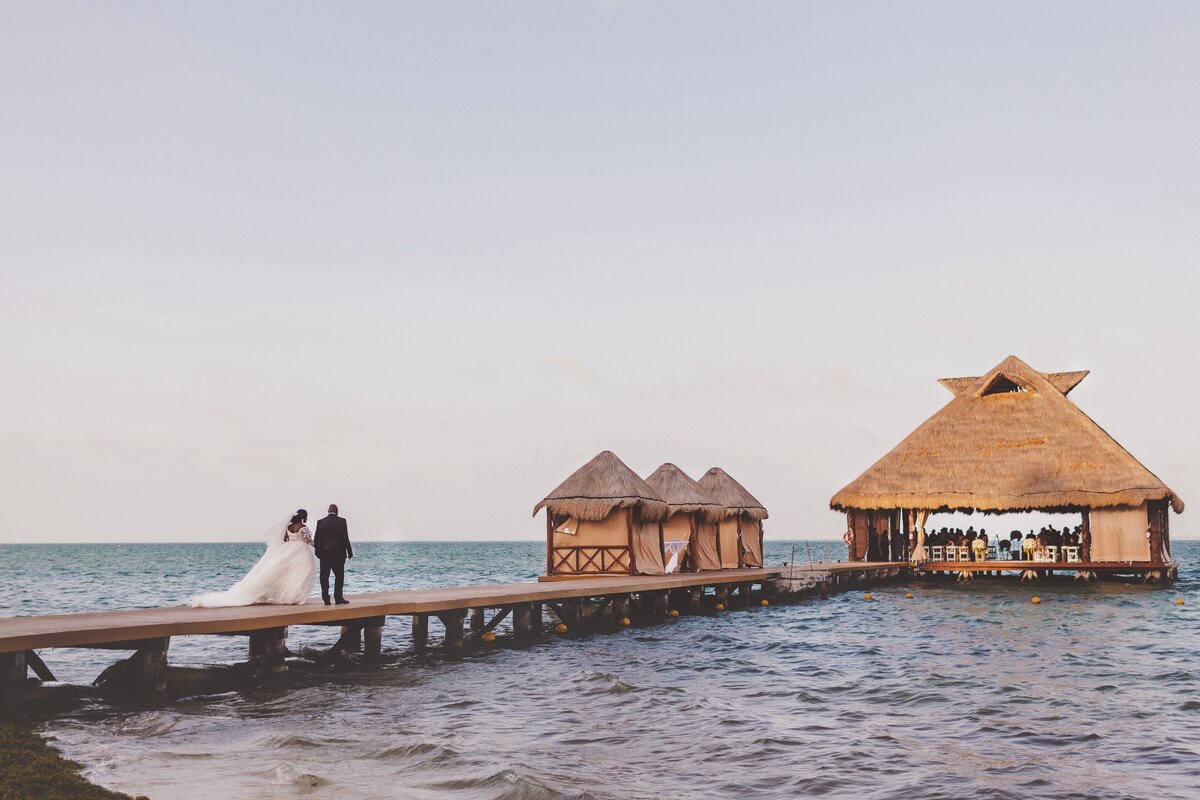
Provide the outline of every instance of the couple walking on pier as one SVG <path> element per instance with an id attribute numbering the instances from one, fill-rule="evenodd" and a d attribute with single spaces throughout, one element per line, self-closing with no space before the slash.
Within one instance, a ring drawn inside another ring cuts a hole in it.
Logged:
<path id="1" fill-rule="evenodd" d="M 299 509 L 286 525 L 275 526 L 268 535 L 266 552 L 244 577 L 226 591 L 210 593 L 191 598 L 191 607 L 224 607 L 260 604 L 303 604 L 307 602 L 319 567 L 323 602 L 329 606 L 333 601 L 340 605 L 350 603 L 343 596 L 345 562 L 353 557 L 346 520 L 339 516 L 338 505 L 330 504 L 327 517 L 318 521 L 315 536 L 307 526 L 308 511 Z M 334 594 L 331 602 L 329 582 L 331 572 L 335 579 Z"/>

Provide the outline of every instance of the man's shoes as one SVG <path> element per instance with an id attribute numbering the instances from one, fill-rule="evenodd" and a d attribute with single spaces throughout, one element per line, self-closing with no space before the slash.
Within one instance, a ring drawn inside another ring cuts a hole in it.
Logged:
<path id="1" fill-rule="evenodd" d="M 350 601 L 349 601 L 344 598 L 336 598 L 336 604 L 341 605 L 350 604 Z"/>
<path id="2" fill-rule="evenodd" d="M 327 605 L 331 605 L 331 601 L 328 597 L 324 597 L 323 600 L 324 605 L 329 606 Z"/>

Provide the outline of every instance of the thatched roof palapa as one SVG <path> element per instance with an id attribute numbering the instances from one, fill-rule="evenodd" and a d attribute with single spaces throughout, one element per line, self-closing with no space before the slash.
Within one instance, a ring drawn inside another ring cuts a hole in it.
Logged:
<path id="1" fill-rule="evenodd" d="M 671 463 L 664 463 L 646 478 L 646 483 L 668 504 L 669 514 L 682 513 L 699 513 L 706 522 L 717 522 L 725 513 L 724 506 L 678 467 Z"/>
<path id="2" fill-rule="evenodd" d="M 668 506 L 649 485 L 610 451 L 603 451 L 565 480 L 533 509 L 534 516 L 545 506 L 551 513 L 591 521 L 602 521 L 616 508 L 639 507 L 641 519 L 648 521 L 659 521 L 668 515 Z"/>
<path id="3" fill-rule="evenodd" d="M 764 520 L 768 518 L 768 513 L 764 506 L 739 483 L 721 468 L 713 467 L 707 471 L 698 482 L 701 487 L 725 507 L 725 518 L 743 514 L 755 520 Z"/>
<path id="4" fill-rule="evenodd" d="M 956 396 L 899 444 L 831 499 L 831 509 L 870 509 L 977 510 L 986 512 L 1079 510 L 1084 508 L 1140 505 L 1146 501 L 1168 499 L 1177 512 L 1183 511 L 1183 501 L 1065 396 L 1088 372 L 1042 373 L 1012 355 L 981 377 L 940 380 Z"/>

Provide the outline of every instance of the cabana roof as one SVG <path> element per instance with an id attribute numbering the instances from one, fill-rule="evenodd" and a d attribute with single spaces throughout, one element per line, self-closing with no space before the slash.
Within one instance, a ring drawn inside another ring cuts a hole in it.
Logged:
<path id="1" fill-rule="evenodd" d="M 646 478 L 646 483 L 668 504 L 669 514 L 680 513 L 700 513 L 705 521 L 717 522 L 725 513 L 724 506 L 678 467 L 671 463 L 664 463 Z"/>
<path id="2" fill-rule="evenodd" d="M 668 506 L 649 485 L 610 451 L 603 451 L 575 472 L 534 507 L 533 515 L 545 506 L 551 513 L 589 521 L 602 521 L 616 508 L 639 507 L 642 520 L 658 521 L 667 516 Z"/>
<path id="3" fill-rule="evenodd" d="M 739 483 L 721 468 L 713 466 L 698 482 L 702 488 L 725 507 L 724 517 L 729 517 L 743 514 L 755 520 L 764 520 L 768 518 L 768 513 L 764 506 Z"/>
<path id="4" fill-rule="evenodd" d="M 830 499 L 833 510 L 870 509 L 978 510 L 983 512 L 1044 511 L 1139 505 L 1149 500 L 1169 499 L 1176 512 L 1183 512 L 1183 501 L 1065 396 L 1088 372 L 1042 373 L 1011 355 L 981 377 L 941 379 L 956 396 L 892 450 Z"/>

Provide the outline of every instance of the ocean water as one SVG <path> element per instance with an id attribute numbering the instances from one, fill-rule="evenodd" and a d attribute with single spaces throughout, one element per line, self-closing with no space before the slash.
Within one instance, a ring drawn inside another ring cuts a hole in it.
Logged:
<path id="1" fill-rule="evenodd" d="M 160 800 L 225 798 L 790 798 L 816 796 L 872 798 L 1196 798 L 1200 787 L 1200 542 L 1177 542 L 1182 580 L 1166 589 L 1119 583 L 1021 585 L 992 579 L 961 587 L 947 580 L 879 588 L 869 602 L 858 592 L 795 604 L 678 619 L 663 624 L 577 638 L 549 638 L 528 648 L 495 647 L 456 657 L 411 654 L 407 620 L 388 619 L 383 665 L 301 675 L 241 692 L 186 699 L 149 712 L 94 706 L 41 725 L 99 784 Z M 0 546 L 6 580 L 0 615 L 125 608 L 183 602 L 192 593 L 227 586 L 258 556 L 257 545 Z M 350 566 L 348 591 L 534 579 L 543 567 L 543 547 L 530 543 L 361 543 Z M 224 663 L 244 659 L 245 639 L 197 636 L 172 641 L 172 663 Z M 42 654 L 61 679 L 87 683 L 119 653 L 55 649 Z M 290 633 L 290 646 L 333 644 L 334 628 L 297 628 Z M 798 560 L 838 555 L 838 544 L 796 543 Z M 789 559 L 793 543 L 768 541 L 768 563 Z"/>

